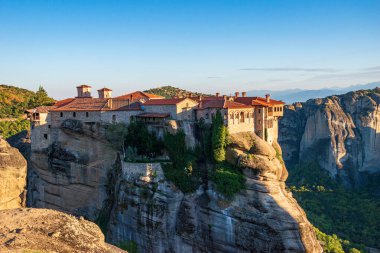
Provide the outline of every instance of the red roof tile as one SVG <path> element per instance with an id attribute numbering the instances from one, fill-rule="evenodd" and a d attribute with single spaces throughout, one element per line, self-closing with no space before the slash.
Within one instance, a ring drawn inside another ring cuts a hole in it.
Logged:
<path id="1" fill-rule="evenodd" d="M 51 110 L 57 107 L 55 106 L 41 106 L 31 109 L 27 110 L 27 112 L 32 113 L 47 113 Z"/>
<path id="2" fill-rule="evenodd" d="M 154 99 L 164 99 L 164 97 L 158 95 L 152 94 L 147 93 L 139 91 L 134 92 L 130 93 L 120 96 L 115 98 L 122 99 L 129 99 L 133 101 L 135 101 L 143 98 Z"/>
<path id="3" fill-rule="evenodd" d="M 73 101 L 75 99 L 73 98 L 67 98 L 67 99 L 56 101 L 54 105 L 55 106 L 59 107 L 67 104 Z"/>
<path id="4" fill-rule="evenodd" d="M 249 105 L 244 104 L 232 101 L 226 100 L 222 100 L 218 99 L 216 100 L 211 100 L 203 102 L 200 108 L 200 109 L 213 108 L 229 109 L 238 108 L 251 108 L 251 106 Z"/>
<path id="5" fill-rule="evenodd" d="M 143 105 L 143 106 L 147 106 L 164 105 L 175 105 L 181 102 L 187 98 L 173 98 L 171 99 L 155 99 L 146 101 Z"/>
<path id="6" fill-rule="evenodd" d="M 107 98 L 75 98 L 77 99 L 73 99 L 73 101 L 62 106 L 51 110 L 52 111 L 100 111 L 109 109 L 108 104 L 109 99 Z"/>
<path id="7" fill-rule="evenodd" d="M 239 97 L 235 98 L 235 101 L 248 105 L 254 105 L 269 106 L 278 105 L 282 105 L 286 104 L 284 102 L 272 99 L 270 99 L 270 103 L 266 102 L 266 98 L 256 97 Z"/>

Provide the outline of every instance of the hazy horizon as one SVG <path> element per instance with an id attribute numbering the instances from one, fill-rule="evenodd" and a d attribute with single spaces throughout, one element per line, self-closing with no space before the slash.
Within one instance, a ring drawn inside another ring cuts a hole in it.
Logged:
<path id="1" fill-rule="evenodd" d="M 251 90 L 316 89 L 347 86 L 380 81 L 380 49 L 378 45 L 380 40 L 380 1 L 373 0 L 295 1 L 272 0 L 268 1 L 168 1 L 100 1 L 78 0 L 54 1 L 0 0 L 0 83 L 36 90 L 42 84 L 54 98 L 69 97 L 75 95 L 75 86 L 84 83 L 92 85 L 95 89 L 106 86 L 112 88 L 116 94 L 166 85 L 209 93 Z"/>

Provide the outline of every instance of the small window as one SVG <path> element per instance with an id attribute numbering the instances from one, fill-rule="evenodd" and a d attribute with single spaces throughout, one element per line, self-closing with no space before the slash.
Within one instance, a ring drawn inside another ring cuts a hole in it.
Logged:
<path id="1" fill-rule="evenodd" d="M 116 121 L 116 115 L 112 115 L 112 122 L 115 123 Z"/>
<path id="2" fill-rule="evenodd" d="M 51 128 L 51 125 L 48 125 L 48 128 Z"/>
<path id="3" fill-rule="evenodd" d="M 261 114 L 261 109 L 258 109 L 258 113 Z"/>
<path id="4" fill-rule="evenodd" d="M 60 117 L 63 117 L 63 112 L 61 112 L 60 115 Z"/>
<path id="5" fill-rule="evenodd" d="M 48 139 L 48 135 L 46 134 L 44 134 L 44 138 L 47 139 Z"/>
<path id="6" fill-rule="evenodd" d="M 207 113 L 206 112 L 205 118 L 208 119 L 209 118 L 209 114 Z"/>
<path id="7" fill-rule="evenodd" d="M 86 117 L 89 117 L 89 112 L 86 112 Z"/>
<path id="8" fill-rule="evenodd" d="M 76 117 L 76 112 L 73 112 L 73 117 Z"/>

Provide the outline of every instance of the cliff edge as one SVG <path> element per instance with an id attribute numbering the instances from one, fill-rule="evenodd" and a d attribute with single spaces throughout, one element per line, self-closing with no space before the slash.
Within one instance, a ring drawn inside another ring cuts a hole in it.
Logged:
<path id="1" fill-rule="evenodd" d="M 25 205 L 26 186 L 27 166 L 27 162 L 21 154 L 17 149 L 10 146 L 5 140 L 0 137 L 0 209 L 6 209 L 24 207 Z"/>

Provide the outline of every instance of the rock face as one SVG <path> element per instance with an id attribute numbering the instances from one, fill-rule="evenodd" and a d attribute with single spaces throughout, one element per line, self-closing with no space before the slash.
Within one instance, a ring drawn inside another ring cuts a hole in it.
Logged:
<path id="1" fill-rule="evenodd" d="M 160 164 L 132 163 L 123 162 L 118 154 L 104 138 L 104 127 L 95 125 L 89 126 L 73 123 L 54 130 L 53 142 L 47 149 L 40 152 L 32 152 L 31 157 L 32 174 L 29 186 L 30 205 L 56 209 L 83 216 L 98 223 L 106 233 L 107 241 L 116 244 L 136 243 L 140 252 L 322 252 L 311 226 L 301 208 L 285 189 L 284 182 L 287 176 L 286 167 L 276 158 L 277 152 L 272 147 L 253 134 L 231 136 L 233 144 L 228 150 L 228 160 L 242 167 L 247 178 L 246 188 L 230 202 L 214 191 L 212 182 L 192 194 L 184 194 L 174 185 L 165 178 Z"/>
<path id="2" fill-rule="evenodd" d="M 57 211 L 45 209 L 12 209 L 10 210 L 4 210 L 0 211 L 0 244 L 0 252 L 60 252 L 64 253 L 79 252 L 97 253 L 126 252 L 104 242 L 104 236 L 97 225 L 82 218 L 77 218 Z"/>
<path id="3" fill-rule="evenodd" d="M 17 149 L 12 147 L 4 140 L 0 136 L 0 210 L 3 209 L 17 208 L 25 206 L 26 184 L 27 166 L 27 162 Z"/>
<path id="4" fill-rule="evenodd" d="M 328 97 L 323 99 L 313 99 L 303 103 L 294 104 L 286 109 L 284 116 L 280 121 L 279 130 L 280 128 L 279 142 L 284 152 L 284 160 L 289 164 L 310 160 L 316 160 L 331 176 L 340 178 L 347 187 L 356 188 L 367 184 L 373 176 L 380 174 L 380 166 L 379 162 L 380 156 L 380 88 L 372 90 L 351 92 L 344 95 Z"/>
<path id="5" fill-rule="evenodd" d="M 142 252 L 322 252 L 321 247 L 316 239 L 311 225 L 306 218 L 305 214 L 285 188 L 284 182 L 288 175 L 285 167 L 276 157 L 276 151 L 254 134 L 246 133 L 231 136 L 233 145 L 227 151 L 230 163 L 235 163 L 242 167 L 247 178 L 245 190 L 236 196 L 232 202 L 228 202 L 220 195 L 214 191 L 211 182 L 207 190 L 201 187 L 195 194 L 185 195 L 169 182 L 165 178 L 160 164 L 143 164 L 123 163 L 116 185 L 115 198 L 111 213 L 107 237 L 110 242 L 121 243 L 131 240 L 136 242 Z"/>

